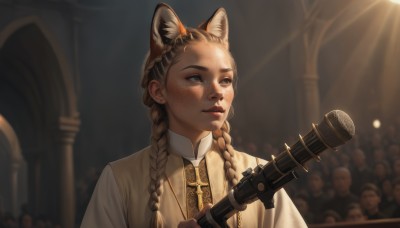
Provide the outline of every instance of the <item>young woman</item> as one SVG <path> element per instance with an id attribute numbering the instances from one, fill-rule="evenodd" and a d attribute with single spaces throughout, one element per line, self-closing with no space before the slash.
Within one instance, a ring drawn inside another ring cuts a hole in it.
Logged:
<path id="1" fill-rule="evenodd" d="M 227 119 L 232 110 L 231 106 L 234 96 L 234 86 L 236 79 L 236 65 L 229 51 L 228 34 L 228 21 L 225 10 L 221 8 L 214 13 L 211 18 L 197 28 L 185 28 L 171 7 L 160 3 L 156 8 L 153 18 L 150 35 L 150 51 L 145 61 L 142 78 L 143 96 L 144 104 L 149 107 L 153 126 L 150 146 L 130 156 L 111 163 L 105 167 L 95 189 L 83 220 L 82 227 L 197 227 L 196 219 L 206 204 L 214 204 L 224 197 L 239 180 L 243 171 L 249 167 L 253 167 L 266 162 L 243 153 L 234 150 L 231 144 L 230 127 Z M 228 220 L 229 227 L 306 227 L 301 216 L 283 189 L 274 195 L 275 209 L 265 210 L 261 202 L 257 201 L 248 205 L 246 209 Z"/>

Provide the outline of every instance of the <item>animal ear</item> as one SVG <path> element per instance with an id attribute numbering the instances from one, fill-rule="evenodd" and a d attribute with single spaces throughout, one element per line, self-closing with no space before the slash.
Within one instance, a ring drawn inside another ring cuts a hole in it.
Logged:
<path id="1" fill-rule="evenodd" d="M 228 37 L 229 31 L 228 24 L 228 20 L 226 12 L 224 8 L 218 8 L 208 20 L 200 25 L 199 28 L 204 30 L 220 38 L 225 42 L 228 43 Z"/>
<path id="2" fill-rule="evenodd" d="M 186 29 L 179 19 L 178 17 L 171 7 L 164 3 L 159 3 L 156 8 L 153 16 L 150 35 L 150 58 L 152 58 L 160 55 L 165 46 L 165 45 L 169 44 L 172 40 L 181 35 L 186 35 L 187 33 Z"/>

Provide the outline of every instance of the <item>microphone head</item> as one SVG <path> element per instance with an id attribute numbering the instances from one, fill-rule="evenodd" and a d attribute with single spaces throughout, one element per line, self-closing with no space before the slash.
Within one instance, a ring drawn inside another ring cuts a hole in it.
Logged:
<path id="1" fill-rule="evenodd" d="M 322 139 L 325 143 L 331 147 L 336 147 L 343 144 L 349 140 L 354 136 L 355 132 L 355 127 L 353 122 L 349 115 L 344 112 L 340 110 L 334 110 L 325 114 L 324 118 L 321 122 L 316 128 Z"/>

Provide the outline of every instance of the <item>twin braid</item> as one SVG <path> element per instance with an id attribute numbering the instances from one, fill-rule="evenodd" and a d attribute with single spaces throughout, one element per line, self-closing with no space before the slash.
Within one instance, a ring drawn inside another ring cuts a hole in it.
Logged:
<path id="1" fill-rule="evenodd" d="M 234 151 L 233 147 L 231 143 L 231 137 L 229 133 L 230 131 L 230 125 L 228 121 L 227 120 L 223 123 L 222 128 L 215 131 L 213 131 L 213 137 L 216 142 L 221 153 L 225 161 L 224 166 L 226 177 L 229 181 L 232 187 L 233 186 L 237 184 L 239 180 L 237 175 L 236 174 L 236 162 L 234 159 Z"/>
<path id="2" fill-rule="evenodd" d="M 150 209 L 152 212 L 150 220 L 150 227 L 154 228 L 163 227 L 163 219 L 160 210 L 160 202 L 163 191 L 163 183 L 165 179 L 165 171 L 168 154 L 168 120 L 167 113 L 164 106 L 155 102 L 150 95 L 147 87 L 151 80 L 158 80 L 162 83 L 164 83 L 168 68 L 170 65 L 176 54 L 174 46 L 169 46 L 160 57 L 158 57 L 146 63 L 142 80 L 142 88 L 145 90 L 143 96 L 143 103 L 149 107 L 150 107 L 150 115 L 152 122 L 151 151 L 150 154 L 150 182 L 148 191 L 150 195 L 148 204 Z M 184 40 L 179 40 L 182 45 Z"/>
<path id="3" fill-rule="evenodd" d="M 179 37 L 171 42 L 171 44 L 166 47 L 161 56 L 151 60 L 147 60 L 144 66 L 141 86 L 144 90 L 143 97 L 143 103 L 150 108 L 150 115 L 152 122 L 151 151 L 150 156 L 150 177 L 149 192 L 150 196 L 148 204 L 152 212 L 150 223 L 150 227 L 154 228 L 163 227 L 163 220 L 160 210 L 160 201 L 163 190 L 163 183 L 165 179 L 165 171 L 168 154 L 168 117 L 164 106 L 155 102 L 150 95 L 147 87 L 152 80 L 157 80 L 165 84 L 167 71 L 177 56 L 183 49 L 182 47 L 186 45 L 191 41 L 197 41 L 206 40 L 212 42 L 217 42 L 222 43 L 220 39 L 204 31 L 195 29 L 188 29 L 189 33 L 186 37 Z M 213 132 L 213 136 L 217 143 L 220 151 L 225 161 L 224 165 L 226 176 L 232 186 L 237 184 L 238 178 L 236 175 L 236 165 L 233 158 L 234 152 L 233 148 L 231 144 L 230 129 L 229 123 L 225 121 L 221 129 Z"/>
<path id="4" fill-rule="evenodd" d="M 151 144 L 150 161 L 150 180 L 149 191 L 150 195 L 149 202 L 149 206 L 152 212 L 150 227 L 162 227 L 163 221 L 162 216 L 159 210 L 160 206 L 160 199 L 163 189 L 164 176 L 168 153 L 167 151 L 168 145 L 168 139 L 167 135 L 168 129 L 168 122 L 166 118 L 166 114 L 164 109 L 155 103 L 152 106 L 150 110 L 151 118 L 153 123 L 152 130 Z"/>

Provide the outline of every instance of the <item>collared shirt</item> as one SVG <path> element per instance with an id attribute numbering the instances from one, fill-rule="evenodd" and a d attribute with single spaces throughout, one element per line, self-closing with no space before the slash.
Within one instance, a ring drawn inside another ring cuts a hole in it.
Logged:
<path id="1" fill-rule="evenodd" d="M 174 132 L 170 130 L 169 131 L 169 142 L 172 153 L 173 152 L 180 155 L 184 158 L 190 161 L 194 166 L 198 166 L 200 162 L 204 157 L 205 155 L 210 149 L 212 145 L 213 138 L 211 132 L 208 135 L 201 139 L 197 148 L 197 157 L 195 152 L 195 148 L 191 141 L 187 138 Z"/>

